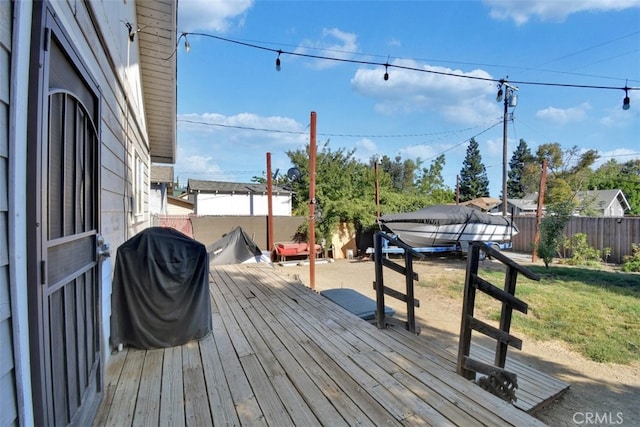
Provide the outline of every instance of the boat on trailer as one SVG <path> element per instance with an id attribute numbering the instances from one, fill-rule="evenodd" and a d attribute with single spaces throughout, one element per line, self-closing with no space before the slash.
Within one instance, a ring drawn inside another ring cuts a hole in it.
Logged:
<path id="1" fill-rule="evenodd" d="M 383 215 L 380 219 L 380 223 L 405 243 L 415 248 L 434 247 L 458 245 L 466 247 L 472 242 L 477 241 L 494 243 L 498 245 L 510 242 L 512 237 L 519 232 L 518 228 L 514 225 L 510 219 L 502 216 L 490 215 L 469 207 L 458 205 L 434 205 L 412 212 Z"/>

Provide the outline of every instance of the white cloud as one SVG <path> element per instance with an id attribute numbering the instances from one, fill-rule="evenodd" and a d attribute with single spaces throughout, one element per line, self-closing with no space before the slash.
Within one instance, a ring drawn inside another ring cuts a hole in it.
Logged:
<path id="1" fill-rule="evenodd" d="M 391 38 L 387 43 L 388 46 L 393 47 L 401 47 L 402 45 L 401 41 L 400 40 L 395 38 Z"/>
<path id="2" fill-rule="evenodd" d="M 352 88 L 360 94 L 377 100 L 375 108 L 378 112 L 391 115 L 396 113 L 430 111 L 443 116 L 450 122 L 464 124 L 476 124 L 483 123 L 501 116 L 501 110 L 495 100 L 495 83 L 484 80 L 493 78 L 485 71 L 479 69 L 466 72 L 443 67 L 420 64 L 412 60 L 395 60 L 391 65 L 412 68 L 406 69 L 392 67 L 388 68 L 389 80 L 383 80 L 385 68 L 359 68 L 351 81 Z M 412 69 L 420 69 L 426 72 L 417 72 Z M 467 78 L 446 75 L 448 74 L 463 76 Z"/>
<path id="3" fill-rule="evenodd" d="M 262 176 L 266 167 L 266 153 L 271 151 L 273 169 L 287 170 L 290 163 L 285 152 L 303 147 L 309 141 L 308 126 L 288 117 L 276 116 L 262 116 L 251 113 L 241 113 L 229 116 L 217 113 L 208 113 L 200 114 L 190 113 L 177 116 L 179 149 L 175 169 L 177 175 L 196 179 L 247 182 L 254 176 Z"/>
<path id="4" fill-rule="evenodd" d="M 587 116 L 587 111 L 591 109 L 590 104 L 585 102 L 577 106 L 564 109 L 560 108 L 552 107 L 551 106 L 537 112 L 536 117 L 540 119 L 550 121 L 559 124 L 564 124 L 583 121 Z"/>
<path id="5" fill-rule="evenodd" d="M 637 125 L 640 118 L 640 114 L 638 111 L 638 105 L 633 103 L 638 99 L 634 99 L 635 91 L 631 91 L 628 95 L 630 99 L 630 109 L 626 110 L 623 110 L 622 105 L 622 97 L 618 104 L 608 109 L 605 116 L 600 119 L 600 123 L 604 126 L 610 128 L 621 128 L 633 125 Z"/>
<path id="6" fill-rule="evenodd" d="M 213 31 L 224 33 L 235 24 L 242 27 L 245 13 L 253 6 L 253 0 L 218 0 L 214 1 L 206 0 L 180 0 L 178 4 L 179 10 L 178 12 L 179 18 L 178 26 L 180 31 L 187 32 L 199 30 L 204 31 Z"/>
<path id="7" fill-rule="evenodd" d="M 637 149 L 620 148 L 607 151 L 603 151 L 597 150 L 600 157 L 594 164 L 592 168 L 596 169 L 601 166 L 605 163 L 613 158 L 619 163 L 624 163 L 636 159 L 640 159 L 640 156 Z"/>
<path id="8" fill-rule="evenodd" d="M 355 143 L 356 152 L 354 154 L 357 159 L 363 162 L 368 162 L 371 157 L 379 153 L 378 148 L 375 142 L 368 138 L 363 138 Z"/>
<path id="9" fill-rule="evenodd" d="M 438 155 L 438 154 L 444 150 L 435 147 L 434 145 L 421 144 L 416 144 L 405 147 L 401 149 L 399 154 L 405 159 L 415 159 L 419 158 L 423 160 L 432 158 Z M 428 163 L 427 165 L 422 165 L 428 167 Z"/>
<path id="10" fill-rule="evenodd" d="M 636 7 L 640 7 L 640 0 L 521 0 L 517 1 L 511 0 L 484 0 L 485 4 L 491 7 L 490 16 L 495 19 L 504 20 L 512 19 L 517 25 L 522 25 L 528 22 L 531 17 L 538 17 L 541 21 L 558 22 L 563 22 L 570 14 L 581 12 L 594 12 L 617 11 Z"/>
<path id="11" fill-rule="evenodd" d="M 321 40 L 304 40 L 294 53 L 314 55 L 331 58 L 347 60 L 352 59 L 359 50 L 356 34 L 345 32 L 337 28 L 324 28 Z M 310 63 L 311 67 L 317 69 L 325 69 L 335 66 L 340 62 L 328 60 L 318 59 Z"/>
<path id="12" fill-rule="evenodd" d="M 266 139 L 279 145 L 298 145 L 303 142 L 309 137 L 305 126 L 291 118 L 279 116 L 262 116 L 251 113 L 241 113 L 229 116 L 217 113 L 206 113 L 200 114 L 190 113 L 177 116 L 179 130 L 187 132 L 210 134 L 210 138 L 219 139 L 223 138 L 228 141 L 233 141 L 251 146 L 263 144 Z"/>

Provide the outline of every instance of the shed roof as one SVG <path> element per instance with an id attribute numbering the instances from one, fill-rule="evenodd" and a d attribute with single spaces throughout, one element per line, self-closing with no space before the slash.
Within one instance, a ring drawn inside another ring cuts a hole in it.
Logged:
<path id="1" fill-rule="evenodd" d="M 241 183 L 221 181 L 211 181 L 188 179 L 188 192 L 213 192 L 230 194 L 237 193 L 267 193 L 267 187 L 265 184 L 257 183 Z M 274 186 L 272 191 L 276 193 L 292 194 L 292 191 L 279 187 Z"/>

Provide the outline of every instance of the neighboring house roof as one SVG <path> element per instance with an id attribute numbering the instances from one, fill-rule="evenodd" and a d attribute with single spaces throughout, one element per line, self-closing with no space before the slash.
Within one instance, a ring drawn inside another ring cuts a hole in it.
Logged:
<path id="1" fill-rule="evenodd" d="M 167 203 L 173 205 L 178 206 L 189 209 L 193 209 L 194 205 L 194 203 L 186 199 L 180 198 L 181 197 L 172 196 L 168 195 L 170 196 L 167 196 Z"/>
<path id="2" fill-rule="evenodd" d="M 164 183 L 173 184 L 174 180 L 174 170 L 173 166 L 167 166 L 151 165 L 150 179 L 151 183 Z"/>
<path id="3" fill-rule="evenodd" d="M 609 208 L 614 201 L 618 200 L 624 211 L 630 209 L 630 206 L 621 190 L 617 189 L 613 189 L 609 190 L 598 190 L 578 191 L 575 196 L 578 200 L 579 206 L 578 210 L 580 210 L 584 202 L 594 204 L 594 208 L 604 211 Z M 531 193 L 520 199 L 508 199 L 508 202 L 522 211 L 535 211 L 537 208 L 537 203 L 538 193 Z"/>
<path id="4" fill-rule="evenodd" d="M 189 193 L 196 192 L 218 193 L 229 194 L 239 193 L 243 194 L 254 193 L 267 193 L 267 187 L 265 184 L 257 183 L 240 183 L 220 181 L 206 181 L 189 179 L 187 187 Z M 274 186 L 272 190 L 275 193 L 291 194 L 292 191 L 279 187 Z"/>
<path id="5" fill-rule="evenodd" d="M 177 73 L 177 57 L 176 53 L 177 45 L 177 8 L 178 2 L 174 0 L 164 0 L 144 1 L 140 0 L 136 2 L 137 25 L 138 29 L 134 34 L 139 45 L 140 54 L 139 58 L 143 89 L 144 107 L 146 114 L 146 126 L 149 137 L 150 155 L 153 162 L 175 164 L 176 149 Z"/>
<path id="6" fill-rule="evenodd" d="M 524 198 L 522 199 L 508 199 L 508 203 L 512 204 L 514 206 L 522 211 L 536 211 L 537 209 L 538 203 L 537 205 L 537 200 L 533 200 L 528 198 Z"/>
<path id="7" fill-rule="evenodd" d="M 615 200 L 618 200 L 624 211 L 630 210 L 630 206 L 623 193 L 620 189 L 611 189 L 607 190 L 597 190 L 579 191 L 575 194 L 578 199 L 581 208 L 584 202 L 589 203 L 593 202 L 596 208 L 603 210 L 608 209 Z"/>
<path id="8" fill-rule="evenodd" d="M 498 199 L 487 197 L 482 197 L 473 199 L 459 204 L 467 206 L 486 212 L 492 209 L 502 202 Z"/>

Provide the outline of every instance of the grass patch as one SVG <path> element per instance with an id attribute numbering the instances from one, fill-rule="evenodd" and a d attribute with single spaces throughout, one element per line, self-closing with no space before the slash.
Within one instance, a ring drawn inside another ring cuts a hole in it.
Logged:
<path id="1" fill-rule="evenodd" d="M 552 267 L 548 269 L 534 266 L 530 269 L 542 277 L 541 282 L 531 281 L 519 275 L 516 295 L 529 304 L 529 314 L 514 313 L 511 327 L 539 340 L 562 340 L 591 360 L 602 362 L 627 363 L 640 360 L 640 275 L 570 267 Z M 493 320 L 499 319 L 500 313 L 499 305 L 483 296 L 477 298 L 477 307 L 484 315 Z M 504 281 L 504 273 L 500 271 L 481 270 L 480 276 L 501 288 Z"/>
<path id="2" fill-rule="evenodd" d="M 640 274 L 569 266 L 529 266 L 531 270 L 541 276 L 541 282 L 528 280 L 520 274 L 515 295 L 529 304 L 529 312 L 527 316 L 515 311 L 512 321 L 512 329 L 538 340 L 561 340 L 589 359 L 600 362 L 629 363 L 640 360 Z M 465 270 L 442 267 L 416 284 L 453 299 L 460 300 L 463 294 Z M 478 291 L 476 298 L 476 313 L 488 320 L 499 321 L 501 307 L 500 303 Z M 480 276 L 502 289 L 504 281 L 504 270 L 492 264 L 479 271 Z"/>

